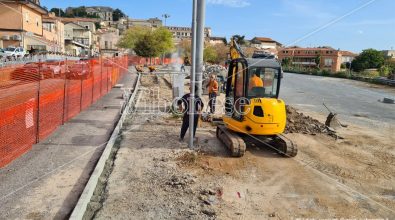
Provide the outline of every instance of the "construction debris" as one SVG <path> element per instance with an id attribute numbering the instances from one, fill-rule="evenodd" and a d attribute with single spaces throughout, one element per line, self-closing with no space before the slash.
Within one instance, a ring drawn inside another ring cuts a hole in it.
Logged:
<path id="1" fill-rule="evenodd" d="M 336 131 L 332 128 L 328 126 L 309 116 L 304 115 L 303 113 L 299 113 L 296 109 L 290 106 L 286 106 L 287 118 L 287 123 L 285 131 L 285 133 L 298 133 L 314 135 L 321 134 L 326 134 L 333 137 L 338 138 L 340 138 L 336 135 Z"/>
<path id="2" fill-rule="evenodd" d="M 388 104 L 394 104 L 395 102 L 395 100 L 390 98 L 384 98 L 382 102 Z"/>
<path id="3" fill-rule="evenodd" d="M 204 77 L 207 78 L 208 78 L 209 75 L 213 74 L 218 75 L 216 74 L 226 72 L 226 68 L 220 65 L 207 65 L 206 67 L 205 65 Z"/>
<path id="4" fill-rule="evenodd" d="M 144 69 L 142 65 L 136 65 L 135 67 L 136 71 L 140 73 L 144 72 Z"/>
<path id="5" fill-rule="evenodd" d="M 154 66 L 148 66 L 149 72 L 152 73 L 156 71 L 156 67 Z"/>

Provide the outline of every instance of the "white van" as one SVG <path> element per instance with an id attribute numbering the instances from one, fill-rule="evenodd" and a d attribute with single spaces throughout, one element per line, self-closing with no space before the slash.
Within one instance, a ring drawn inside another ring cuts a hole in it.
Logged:
<path id="1" fill-rule="evenodd" d="M 5 55 L 5 56 L 10 57 L 23 57 L 27 54 L 25 50 L 21 47 L 13 48 L 15 47 L 9 47 L 4 49 Z"/>

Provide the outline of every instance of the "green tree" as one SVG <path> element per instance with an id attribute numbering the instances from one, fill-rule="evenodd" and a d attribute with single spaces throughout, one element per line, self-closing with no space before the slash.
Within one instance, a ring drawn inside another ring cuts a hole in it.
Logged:
<path id="1" fill-rule="evenodd" d="M 128 29 L 120 39 L 117 45 L 122 48 L 130 49 L 134 49 L 137 41 L 142 38 L 150 31 L 148 28 L 142 27 L 133 27 L 129 29 Z"/>
<path id="2" fill-rule="evenodd" d="M 393 72 L 394 68 L 393 66 L 386 64 L 382 66 L 379 69 L 380 76 L 382 76 L 386 77 L 391 73 Z"/>
<path id="3" fill-rule="evenodd" d="M 163 27 L 161 27 L 156 29 L 150 33 L 152 33 L 158 53 L 162 54 L 168 52 L 170 52 L 173 48 L 174 47 L 173 36 L 171 32 L 167 29 Z"/>
<path id="4" fill-rule="evenodd" d="M 117 8 L 117 10 L 116 8 L 113 12 L 113 21 L 119 21 L 119 19 L 125 17 L 125 15 L 122 10 L 121 10 Z"/>
<path id="5" fill-rule="evenodd" d="M 214 46 L 210 45 L 211 46 L 207 46 L 204 50 L 204 54 L 203 58 L 205 62 L 213 63 L 217 63 L 218 55 L 216 51 Z"/>
<path id="6" fill-rule="evenodd" d="M 65 17 L 66 14 L 65 13 L 61 8 L 52 8 L 50 11 L 50 12 L 55 13 L 56 16 L 59 17 Z"/>
<path id="7" fill-rule="evenodd" d="M 321 55 L 317 55 L 315 59 L 314 60 L 317 68 L 319 69 L 320 67 L 321 59 Z"/>
<path id="8" fill-rule="evenodd" d="M 101 28 L 101 26 L 100 22 L 96 22 L 94 23 L 95 25 L 96 30 Z"/>
<path id="9" fill-rule="evenodd" d="M 118 43 L 118 46 L 122 48 L 133 49 L 137 55 L 148 58 L 154 57 L 158 57 L 164 53 L 169 52 L 173 49 L 173 40 L 171 32 L 165 28 L 160 28 L 153 30 L 147 27 L 134 27 L 126 31 L 126 32 L 123 36 Z"/>
<path id="10" fill-rule="evenodd" d="M 377 50 L 373 49 L 366 49 L 352 61 L 352 68 L 353 70 L 358 72 L 362 71 L 366 69 L 375 68 L 379 68 L 383 66 L 385 61 L 385 59 L 384 54 Z"/>
<path id="11" fill-rule="evenodd" d="M 223 42 L 226 46 L 228 43 L 226 37 L 223 38 Z"/>
<path id="12" fill-rule="evenodd" d="M 245 45 L 246 43 L 244 34 L 243 36 L 241 35 L 233 35 L 232 38 L 236 38 L 237 39 L 236 42 L 240 45 Z"/>
<path id="13" fill-rule="evenodd" d="M 287 67 L 291 65 L 291 58 L 287 57 L 283 59 L 282 60 L 281 62 L 282 66 L 286 66 Z"/>

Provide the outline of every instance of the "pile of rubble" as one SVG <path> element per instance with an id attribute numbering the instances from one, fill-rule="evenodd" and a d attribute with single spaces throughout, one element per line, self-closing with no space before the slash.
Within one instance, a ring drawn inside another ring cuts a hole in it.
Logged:
<path id="1" fill-rule="evenodd" d="M 205 79 L 210 78 L 208 77 L 212 74 L 218 75 L 222 75 L 226 76 L 226 68 L 220 65 L 206 65 L 205 68 L 203 75 L 204 80 Z"/>
<path id="2" fill-rule="evenodd" d="M 285 131 L 285 133 L 300 133 L 313 135 L 320 134 L 326 134 L 333 137 L 338 138 L 339 138 L 336 134 L 335 130 L 329 127 L 315 119 L 302 113 L 296 112 L 298 111 L 294 108 L 290 106 L 286 106 L 287 118 L 287 123 Z"/>

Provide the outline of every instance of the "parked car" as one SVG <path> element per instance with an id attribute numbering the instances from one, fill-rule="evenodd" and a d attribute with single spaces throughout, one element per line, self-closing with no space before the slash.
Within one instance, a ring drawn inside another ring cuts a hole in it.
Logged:
<path id="1" fill-rule="evenodd" d="M 21 67 L 18 67 L 14 69 L 11 73 L 11 79 L 15 80 L 24 81 L 36 81 L 40 80 L 58 78 L 62 77 L 62 74 L 66 73 L 66 67 L 64 61 L 57 61 L 59 60 L 53 61 L 54 60 L 47 62 L 31 62 L 27 63 Z"/>
<path id="2" fill-rule="evenodd" d="M 9 47 L 4 49 L 6 57 L 23 57 L 28 53 L 21 47 Z"/>
<path id="3" fill-rule="evenodd" d="M 46 72 L 46 75 L 48 75 L 52 78 L 59 78 L 63 77 L 67 70 L 67 68 L 64 60 L 54 60 L 51 59 L 47 60 L 43 63 L 42 70 Z"/>
<path id="4" fill-rule="evenodd" d="M 39 72 L 39 64 L 34 62 L 30 62 L 32 63 L 27 63 L 21 67 L 18 67 L 14 69 L 11 73 L 11 78 L 12 80 L 27 81 L 38 81 L 43 76 L 40 76 Z"/>
<path id="5" fill-rule="evenodd" d="M 4 57 L 6 57 L 4 49 L 0 48 L 0 59 Z"/>
<path id="6" fill-rule="evenodd" d="M 90 65 L 89 67 L 89 62 L 90 61 L 81 59 L 81 60 L 75 62 L 69 65 L 68 66 L 67 75 L 67 79 L 87 79 L 91 76 Z"/>

